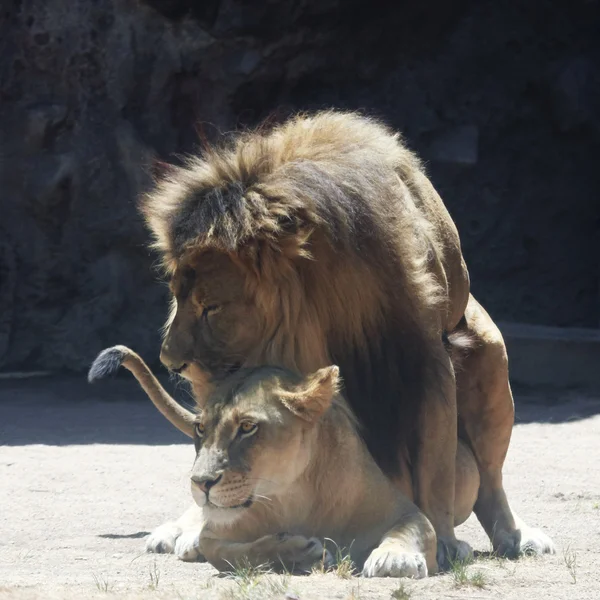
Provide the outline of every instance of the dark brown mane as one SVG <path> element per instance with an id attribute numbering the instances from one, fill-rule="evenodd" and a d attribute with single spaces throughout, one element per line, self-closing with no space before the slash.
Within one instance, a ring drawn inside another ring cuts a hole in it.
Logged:
<path id="1" fill-rule="evenodd" d="M 244 133 L 224 147 L 208 149 L 202 157 L 189 158 L 186 166 L 168 175 L 142 203 L 142 209 L 169 271 L 174 271 L 181 259 L 213 248 L 228 254 L 247 270 L 247 288 L 253 299 L 273 320 L 256 356 L 248 357 L 248 364 L 281 364 L 304 373 L 334 363 L 339 365 L 345 385 L 344 394 L 363 425 L 366 442 L 374 457 L 389 473 L 394 470 L 399 437 L 409 440 L 425 399 L 434 390 L 438 397 L 445 366 L 433 344 L 440 344 L 441 329 L 437 331 L 433 316 L 443 310 L 440 283 L 432 276 L 432 266 L 441 262 L 443 249 L 421 212 L 414 177 L 422 175 L 418 161 L 402 144 L 399 136 L 375 121 L 354 114 L 331 112 L 299 117 L 265 132 Z"/>

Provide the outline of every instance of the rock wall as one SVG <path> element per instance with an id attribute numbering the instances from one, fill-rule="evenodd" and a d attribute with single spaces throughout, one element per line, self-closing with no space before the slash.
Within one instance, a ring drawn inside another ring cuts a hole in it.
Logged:
<path id="1" fill-rule="evenodd" d="M 166 314 L 166 290 L 151 267 L 155 259 L 144 246 L 149 238 L 135 209 L 135 198 L 149 183 L 149 166 L 155 158 L 177 161 L 176 153 L 193 151 L 199 139 L 299 108 L 338 107 L 359 108 L 382 117 L 403 132 L 409 144 L 427 160 L 429 172 L 459 226 L 475 293 L 496 319 L 569 326 L 600 325 L 598 232 L 600 228 L 600 34 L 598 1 L 496 2 L 485 0 L 387 2 L 383 0 L 277 0 L 253 2 L 238 0 L 4 0 L 0 7 L 0 369 L 85 369 L 98 350 L 113 343 L 129 344 L 154 361 L 159 349 L 159 328 Z"/>

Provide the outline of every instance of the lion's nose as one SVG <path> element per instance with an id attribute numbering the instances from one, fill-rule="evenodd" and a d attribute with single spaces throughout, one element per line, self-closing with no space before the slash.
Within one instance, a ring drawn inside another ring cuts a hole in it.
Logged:
<path id="1" fill-rule="evenodd" d="M 177 356 L 171 352 L 168 346 L 164 345 L 163 346 L 160 353 L 160 359 L 163 364 L 171 371 L 176 373 L 180 373 L 186 368 L 187 364 L 182 358 Z"/>
<path id="2" fill-rule="evenodd" d="M 203 476 L 193 475 L 191 478 L 194 483 L 208 496 L 210 489 L 216 485 L 222 478 L 222 473 L 216 477 L 212 476 Z"/>

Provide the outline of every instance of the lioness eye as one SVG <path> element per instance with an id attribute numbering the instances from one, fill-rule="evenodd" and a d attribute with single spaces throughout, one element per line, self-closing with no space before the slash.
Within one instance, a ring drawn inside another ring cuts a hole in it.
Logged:
<path id="1" fill-rule="evenodd" d="M 239 429 L 240 433 L 244 435 L 248 435 L 253 433 L 257 430 L 258 426 L 256 423 L 248 422 L 242 422 Z"/>
<path id="2" fill-rule="evenodd" d="M 195 426 L 196 435 L 201 438 L 202 437 L 203 437 L 205 432 L 205 428 L 204 424 L 200 423 L 197 423 Z"/>

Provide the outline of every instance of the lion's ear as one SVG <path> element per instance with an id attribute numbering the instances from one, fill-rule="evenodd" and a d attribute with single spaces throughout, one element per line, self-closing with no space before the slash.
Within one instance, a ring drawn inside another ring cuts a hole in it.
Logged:
<path id="1" fill-rule="evenodd" d="M 339 384 L 339 368 L 335 366 L 330 366 L 321 369 L 308 376 L 292 390 L 284 392 L 281 397 L 283 403 L 293 413 L 307 421 L 316 422 L 329 407 L 334 396 L 338 392 Z"/>
<path id="2" fill-rule="evenodd" d="M 174 165 L 163 161 L 155 157 L 150 164 L 149 172 L 155 184 L 162 180 L 176 175 L 181 169 Z"/>

